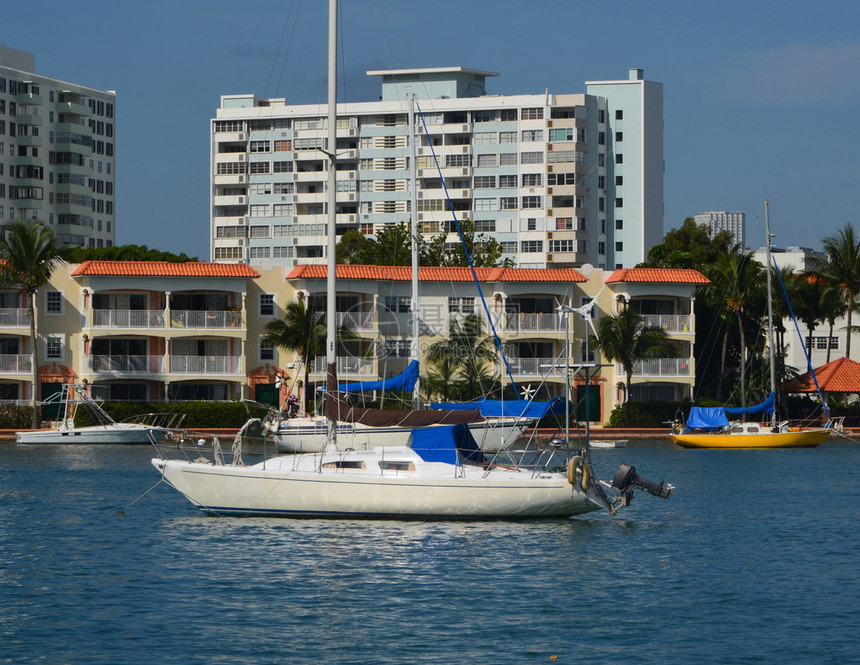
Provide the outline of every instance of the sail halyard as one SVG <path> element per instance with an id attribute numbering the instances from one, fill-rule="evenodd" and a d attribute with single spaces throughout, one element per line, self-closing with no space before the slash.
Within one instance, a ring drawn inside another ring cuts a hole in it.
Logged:
<path id="1" fill-rule="evenodd" d="M 336 376 L 337 351 L 336 336 L 336 212 L 336 140 L 337 118 L 336 112 L 337 96 L 337 30 L 338 0 L 329 0 L 328 51 L 328 136 L 327 155 L 329 160 L 327 209 L 327 300 L 326 304 L 327 322 L 326 349 L 327 375 L 327 390 L 336 390 L 338 382 L 330 380 L 332 375 Z M 337 410 L 324 409 L 327 417 L 327 443 L 330 448 L 336 449 L 337 427 Z"/>
<path id="2" fill-rule="evenodd" d="M 419 288 L 419 257 L 417 211 L 417 131 L 415 121 L 415 93 L 409 93 L 409 130 L 408 134 L 409 148 L 410 178 L 410 212 L 411 258 L 412 272 L 411 276 L 412 288 L 411 315 L 412 327 L 411 331 L 410 360 L 416 362 L 420 361 L 418 292 Z M 417 374 L 413 389 L 412 409 L 420 409 L 420 374 Z"/>
<path id="3" fill-rule="evenodd" d="M 440 178 L 445 197 L 457 230 L 458 235 L 463 246 L 464 253 L 489 324 L 491 329 L 498 352 L 507 372 L 516 399 L 520 399 L 520 394 L 514 378 L 499 336 L 497 332 L 482 289 L 468 248 L 456 213 L 450 195 L 436 152 L 431 141 L 428 146 L 430 150 L 438 173 Z M 419 104 L 415 104 L 425 133 L 429 136 L 425 118 Z"/>
<path id="4" fill-rule="evenodd" d="M 770 231 L 769 214 L 769 203 L 766 199 L 764 202 L 764 217 L 766 241 L 766 265 L 767 303 L 767 324 L 770 389 L 771 394 L 776 394 L 774 333 L 773 318 L 772 268 L 771 255 L 771 244 L 772 236 Z M 775 428 L 777 421 L 777 410 L 775 406 L 771 413 L 771 425 Z"/>

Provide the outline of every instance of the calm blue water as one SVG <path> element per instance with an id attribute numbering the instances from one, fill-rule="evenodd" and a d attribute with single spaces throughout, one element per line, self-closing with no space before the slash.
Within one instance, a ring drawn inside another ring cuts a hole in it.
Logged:
<path id="1" fill-rule="evenodd" d="M 860 658 L 860 574 L 858 536 L 860 509 L 860 444 L 830 443 L 815 450 L 698 451 L 645 442 L 622 450 L 595 450 L 596 467 L 609 477 L 619 462 L 634 464 L 643 476 L 676 484 L 676 493 L 667 502 L 642 494 L 617 518 L 598 513 L 581 518 L 531 523 L 440 523 L 270 520 L 204 517 L 163 483 L 121 515 L 117 512 L 158 482 L 147 447 L 0 447 L 0 663 L 90 664 L 449 663 L 546 663 L 555 654 L 559 663 L 850 663 Z"/>

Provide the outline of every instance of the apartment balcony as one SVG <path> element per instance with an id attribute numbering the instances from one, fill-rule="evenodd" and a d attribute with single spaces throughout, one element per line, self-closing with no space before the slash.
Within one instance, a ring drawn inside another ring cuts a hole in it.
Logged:
<path id="1" fill-rule="evenodd" d="M 43 105 L 43 99 L 42 95 L 30 92 L 22 92 L 16 94 L 15 100 L 18 105 Z"/>
<path id="2" fill-rule="evenodd" d="M 345 328 L 354 331 L 374 331 L 376 328 L 373 318 L 373 312 L 337 312 L 336 316 L 337 320 L 336 325 L 340 328 Z"/>
<path id="3" fill-rule="evenodd" d="M 644 314 L 643 317 L 647 324 L 661 327 L 668 332 L 681 332 L 686 333 L 692 331 L 691 322 L 691 315 L 687 314 L 664 315 Z"/>
<path id="4" fill-rule="evenodd" d="M 337 359 L 337 369 L 338 379 L 359 377 L 368 379 L 377 377 L 374 367 L 374 358 L 359 357 L 353 356 L 339 356 Z M 316 375 L 325 375 L 326 371 L 326 357 L 316 357 L 311 370 L 311 374 Z"/>
<path id="5" fill-rule="evenodd" d="M 30 321 L 29 311 L 25 308 L 2 308 L 0 311 L 0 327 L 29 327 Z"/>
<path id="6" fill-rule="evenodd" d="M 166 319 L 164 310 L 140 310 L 101 309 L 92 311 L 92 322 L 91 327 L 95 327 L 146 329 L 162 329 L 166 327 Z"/>
<path id="7" fill-rule="evenodd" d="M 55 104 L 55 109 L 58 114 L 73 114 L 81 116 L 91 116 L 92 112 L 89 106 L 72 102 L 59 102 Z"/>
<path id="8" fill-rule="evenodd" d="M 32 354 L 0 354 L 0 374 L 19 374 L 31 376 L 33 368 L 32 363 Z"/>
<path id="9" fill-rule="evenodd" d="M 169 355 L 171 374 L 196 375 L 242 375 L 242 356 L 203 356 Z"/>
<path id="10" fill-rule="evenodd" d="M 563 359 L 557 358 L 508 358 L 508 365 L 513 375 L 535 377 L 553 375 L 563 375 L 564 369 L 564 363 Z M 499 370 L 504 371 L 504 366 L 500 366 Z"/>
<path id="11" fill-rule="evenodd" d="M 635 362 L 633 368 L 633 376 L 638 377 L 682 377 L 687 378 L 692 376 L 692 360 L 689 358 L 654 358 Z M 623 368 L 620 364 L 616 364 L 615 371 L 617 376 L 623 377 L 625 373 Z"/>
<path id="12" fill-rule="evenodd" d="M 564 317 L 555 313 L 532 313 L 510 312 L 504 314 L 504 330 L 508 332 L 561 332 L 565 330 L 565 324 Z"/>
<path id="13" fill-rule="evenodd" d="M 42 126 L 43 122 L 42 116 L 36 114 L 30 113 L 25 113 L 17 115 L 18 123 L 19 125 L 36 126 Z"/>
<path id="14" fill-rule="evenodd" d="M 164 373 L 165 365 L 164 356 L 108 355 L 90 355 L 88 365 L 88 369 L 92 372 L 100 374 L 123 375 L 158 374 Z"/>
<path id="15" fill-rule="evenodd" d="M 170 313 L 170 328 L 203 329 L 219 329 L 238 330 L 244 328 L 242 313 L 238 311 L 206 311 L 174 310 Z"/>

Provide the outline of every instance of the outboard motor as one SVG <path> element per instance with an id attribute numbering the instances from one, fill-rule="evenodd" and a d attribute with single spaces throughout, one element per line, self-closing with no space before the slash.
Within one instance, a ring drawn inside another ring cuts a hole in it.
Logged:
<path id="1" fill-rule="evenodd" d="M 642 490 L 657 497 L 666 499 L 670 496 L 672 485 L 664 486 L 664 482 L 656 483 L 643 478 L 637 474 L 634 466 L 625 465 L 621 465 L 616 472 L 612 483 L 612 487 L 619 491 L 621 501 L 623 505 L 628 505 L 632 499 L 632 494 L 634 489 Z"/>

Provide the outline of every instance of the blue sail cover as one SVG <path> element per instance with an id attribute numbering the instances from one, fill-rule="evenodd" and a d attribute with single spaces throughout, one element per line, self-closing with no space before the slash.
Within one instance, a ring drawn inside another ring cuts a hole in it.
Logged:
<path id="1" fill-rule="evenodd" d="M 560 397 L 556 397 L 551 400 L 538 402 L 526 400 L 499 400 L 483 399 L 472 402 L 462 403 L 430 403 L 431 409 L 457 410 L 472 410 L 479 409 L 481 414 L 485 417 L 511 417 L 534 418 L 539 419 L 548 414 L 565 414 L 565 401 Z"/>
<path id="2" fill-rule="evenodd" d="M 772 412 L 775 407 L 775 394 L 771 393 L 765 401 L 759 404 L 747 407 L 692 407 L 686 422 L 686 430 L 716 430 L 729 425 L 728 415 L 752 414 L 762 412 Z"/>
<path id="3" fill-rule="evenodd" d="M 381 380 L 357 382 L 348 384 L 340 384 L 338 388 L 340 392 L 349 393 L 380 391 L 390 391 L 394 390 L 405 391 L 412 391 L 418 378 L 419 372 L 419 361 L 413 360 L 409 364 L 404 372 L 396 376 Z"/>
<path id="4" fill-rule="evenodd" d="M 466 463 L 479 464 L 484 463 L 485 459 L 467 424 L 427 427 L 412 430 L 412 449 L 423 459 L 428 462 L 442 462 L 450 464 Z"/>
<path id="5" fill-rule="evenodd" d="M 759 404 L 746 407 L 725 407 L 725 412 L 730 415 L 750 414 L 764 412 L 770 413 L 774 411 L 775 405 L 775 393 L 771 392 L 767 399 L 763 402 Z"/>
<path id="6" fill-rule="evenodd" d="M 693 406 L 686 421 L 686 430 L 715 430 L 730 425 L 724 407 L 697 407 Z"/>

